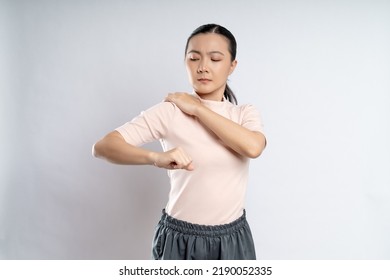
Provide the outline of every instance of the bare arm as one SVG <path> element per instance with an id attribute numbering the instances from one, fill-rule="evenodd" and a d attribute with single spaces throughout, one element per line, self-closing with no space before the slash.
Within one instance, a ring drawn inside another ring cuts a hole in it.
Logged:
<path id="1" fill-rule="evenodd" d="M 116 164 L 135 165 L 149 165 L 154 163 L 154 157 L 153 152 L 137 147 L 127 144 L 119 132 L 113 131 L 97 142 L 93 147 L 93 155 L 98 158 L 101 158 Z"/>
<path id="2" fill-rule="evenodd" d="M 176 148 L 166 152 L 156 152 L 131 145 L 127 143 L 119 132 L 113 131 L 94 144 L 92 153 L 95 157 L 104 159 L 115 164 L 134 165 L 154 165 L 158 167 L 169 169 L 180 169 L 193 170 L 192 159 L 180 148 Z"/>
<path id="3" fill-rule="evenodd" d="M 241 155 L 251 158 L 256 158 L 261 154 L 265 147 L 265 138 L 263 134 L 259 132 L 255 132 L 250 130 L 214 112 L 208 108 L 204 106 L 199 106 L 196 112 L 195 116 L 204 124 L 210 129 L 228 146 L 235 151 Z"/>
<path id="4" fill-rule="evenodd" d="M 229 147 L 241 155 L 251 158 L 255 158 L 259 156 L 265 148 L 266 140 L 263 134 L 259 132 L 252 131 L 218 114 L 209 109 L 200 103 L 200 100 L 186 93 L 169 94 L 166 100 L 174 103 L 185 113 L 195 116 L 205 125 L 211 130 Z"/>

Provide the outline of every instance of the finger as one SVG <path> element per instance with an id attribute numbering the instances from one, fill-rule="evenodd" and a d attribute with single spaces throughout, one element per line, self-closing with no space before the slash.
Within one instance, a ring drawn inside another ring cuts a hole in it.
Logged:
<path id="1" fill-rule="evenodd" d="M 178 166 L 176 162 L 172 162 L 169 164 L 169 168 L 167 169 L 178 169 Z"/>
<path id="2" fill-rule="evenodd" d="M 164 98 L 164 102 L 171 102 L 169 95 Z"/>
<path id="3" fill-rule="evenodd" d="M 191 168 L 192 160 L 192 158 L 188 155 L 181 149 L 179 149 L 178 160 L 177 162 L 179 167 L 182 169 L 186 169 Z"/>
<path id="4" fill-rule="evenodd" d="M 184 169 L 189 171 L 193 171 L 195 168 L 192 162 L 189 163 L 189 164 L 184 167 Z"/>
<path id="5" fill-rule="evenodd" d="M 193 171 L 195 168 L 193 164 L 191 163 L 190 163 L 186 165 L 179 165 L 175 163 L 171 163 L 169 168 L 167 169 L 181 169 L 189 171 Z"/>
<path id="6" fill-rule="evenodd" d="M 192 158 L 190 156 L 183 152 L 181 155 L 181 159 L 182 167 L 180 168 L 187 169 L 191 166 L 192 162 Z"/>
<path id="7" fill-rule="evenodd" d="M 194 170 L 194 166 L 191 159 L 182 159 L 170 163 L 170 167 L 173 169 L 184 169 L 190 171 Z"/>
<path id="8" fill-rule="evenodd" d="M 168 152 L 170 159 L 168 164 L 168 168 L 171 169 L 182 169 L 193 170 L 192 159 L 181 147 L 177 147 Z"/>

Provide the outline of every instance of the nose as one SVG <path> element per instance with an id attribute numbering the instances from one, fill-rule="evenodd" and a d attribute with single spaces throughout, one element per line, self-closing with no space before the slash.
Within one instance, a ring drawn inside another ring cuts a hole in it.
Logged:
<path id="1" fill-rule="evenodd" d="M 208 72 L 208 69 L 204 61 L 202 62 L 200 62 L 198 66 L 197 72 L 199 73 Z"/>

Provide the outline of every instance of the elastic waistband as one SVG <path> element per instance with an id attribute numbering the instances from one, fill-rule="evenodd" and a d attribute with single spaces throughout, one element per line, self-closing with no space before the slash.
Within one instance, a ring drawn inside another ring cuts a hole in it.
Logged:
<path id="1" fill-rule="evenodd" d="M 185 221 L 179 220 L 168 215 L 163 208 L 162 212 L 162 216 L 160 222 L 165 226 L 172 229 L 182 233 L 200 236 L 205 236 L 212 237 L 226 235 L 230 234 L 239 230 L 246 226 L 247 226 L 246 213 L 244 209 L 243 215 L 236 220 L 230 223 L 221 225 L 202 225 L 190 223 Z"/>

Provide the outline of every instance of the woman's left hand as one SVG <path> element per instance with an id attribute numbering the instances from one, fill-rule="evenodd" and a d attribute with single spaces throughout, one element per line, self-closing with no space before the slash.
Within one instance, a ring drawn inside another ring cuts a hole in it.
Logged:
<path id="1" fill-rule="evenodd" d="M 200 99 L 188 93 L 177 92 L 175 93 L 171 93 L 163 100 L 165 101 L 174 103 L 180 110 L 189 115 L 196 115 L 197 109 L 201 106 L 202 106 Z"/>

